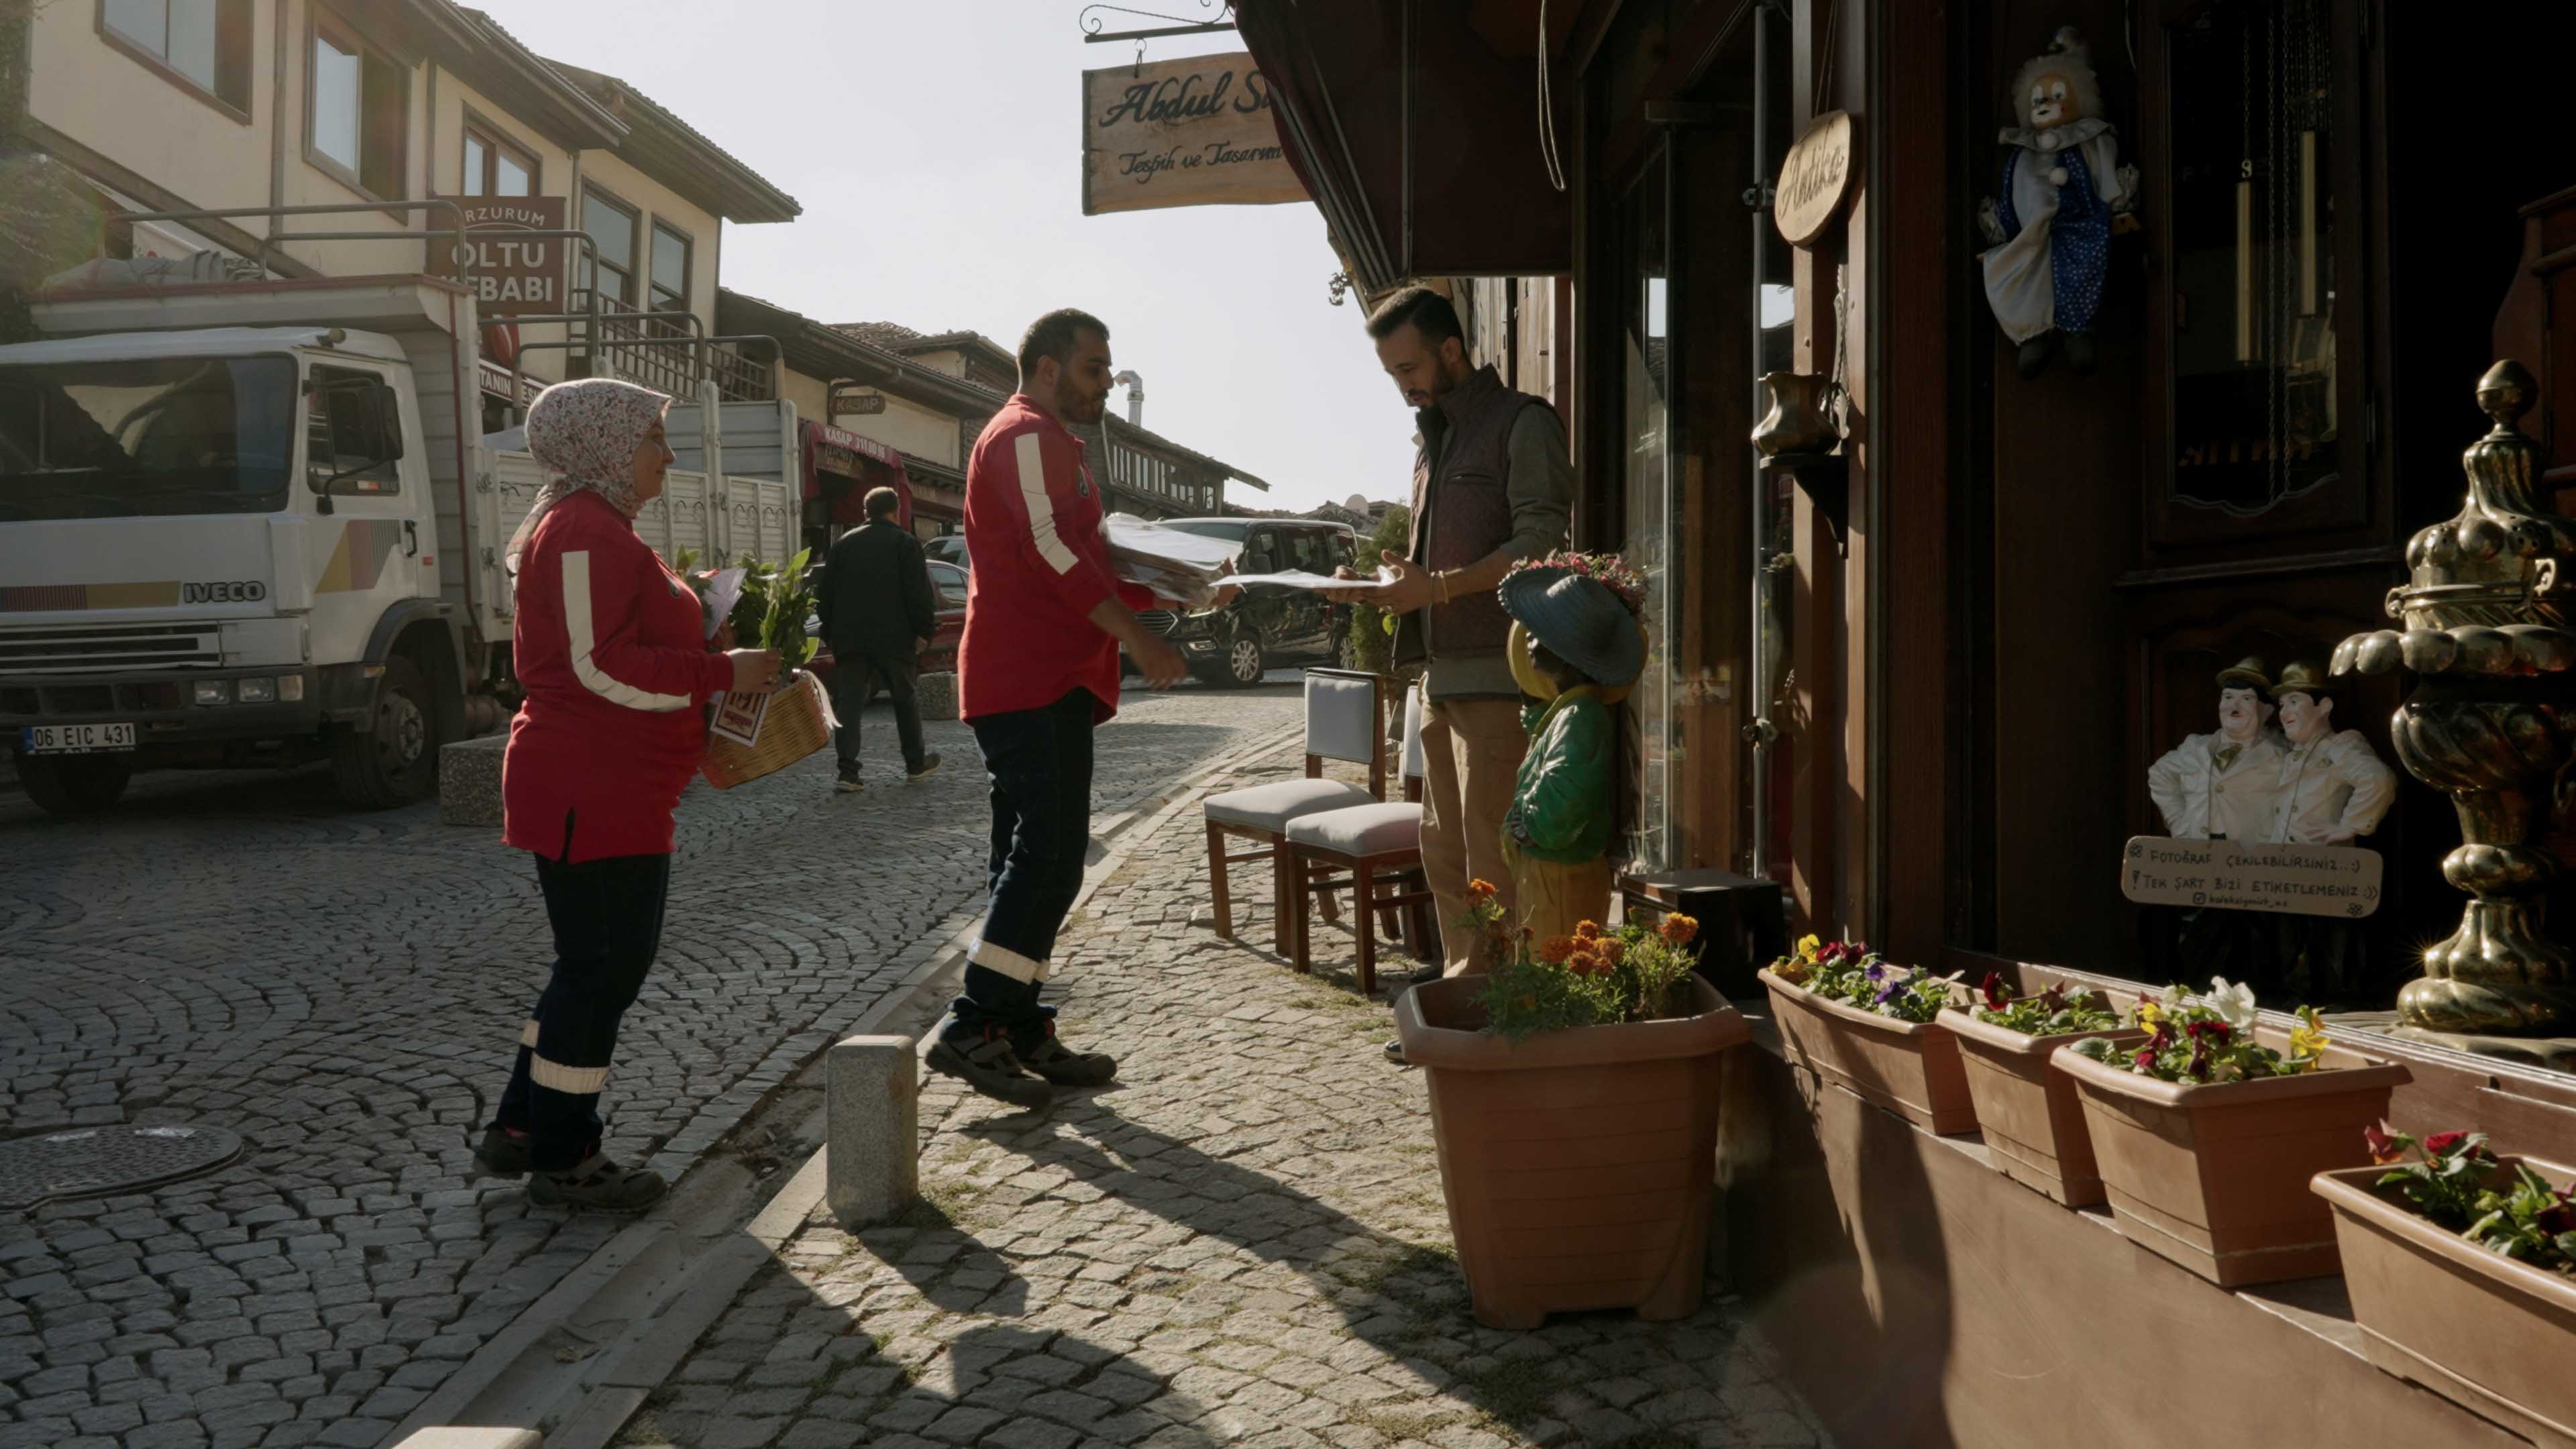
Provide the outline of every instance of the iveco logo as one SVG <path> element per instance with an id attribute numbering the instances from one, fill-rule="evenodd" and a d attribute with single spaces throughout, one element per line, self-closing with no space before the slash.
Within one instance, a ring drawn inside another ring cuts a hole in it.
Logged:
<path id="1" fill-rule="evenodd" d="M 228 581 L 224 582 L 189 583 L 183 584 L 183 602 L 191 604 L 262 602 L 266 596 L 265 583 L 258 581 Z"/>

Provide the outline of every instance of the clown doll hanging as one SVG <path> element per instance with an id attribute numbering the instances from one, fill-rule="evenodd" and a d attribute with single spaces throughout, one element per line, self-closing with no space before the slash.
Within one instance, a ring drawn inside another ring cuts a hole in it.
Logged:
<path id="1" fill-rule="evenodd" d="M 2003 331 L 2018 347 L 2017 367 L 2024 379 L 2039 376 L 2062 349 L 2076 374 L 2090 373 L 2096 361 L 2093 327 L 2102 296 L 2111 234 L 2136 229 L 2137 168 L 2118 164 L 2114 130 L 2104 116 L 2098 80 L 2084 43 L 2072 28 L 2059 29 L 2048 52 L 2026 62 L 2015 75 L 2014 102 L 2021 125 L 1999 133 L 2007 152 L 1999 196 L 1982 201 L 1977 217 L 1991 249 L 1981 255 L 1988 300 Z"/>

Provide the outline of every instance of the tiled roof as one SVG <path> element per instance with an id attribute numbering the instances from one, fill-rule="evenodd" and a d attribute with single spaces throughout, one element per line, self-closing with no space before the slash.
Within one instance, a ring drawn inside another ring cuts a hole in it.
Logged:
<path id="1" fill-rule="evenodd" d="M 558 60 L 548 60 L 544 63 L 615 111 L 622 100 L 732 174 L 739 189 L 759 204 L 759 211 L 740 220 L 788 220 L 802 213 L 801 204 L 669 109 L 624 80 Z"/>
<path id="2" fill-rule="evenodd" d="M 922 339 L 925 334 L 893 322 L 851 322 L 831 325 L 834 329 L 851 335 L 881 349 L 898 352 L 911 343 Z"/>

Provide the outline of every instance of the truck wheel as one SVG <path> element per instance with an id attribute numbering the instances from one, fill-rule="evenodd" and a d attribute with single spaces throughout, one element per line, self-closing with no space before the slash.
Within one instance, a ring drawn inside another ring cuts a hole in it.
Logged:
<path id="1" fill-rule="evenodd" d="M 75 815 L 98 812 L 114 804 L 126 790 L 131 777 L 131 763 L 126 757 L 111 754 L 84 756 L 21 755 L 16 762 L 17 775 L 29 798 L 48 814 Z"/>
<path id="2" fill-rule="evenodd" d="M 1233 688 L 1247 688 L 1259 685 L 1267 673 L 1266 657 L 1257 631 L 1248 626 L 1237 630 L 1228 643 L 1223 672 L 1225 683 Z"/>
<path id="3" fill-rule="evenodd" d="M 333 762 L 338 794 L 345 803 L 362 809 L 384 809 L 417 802 L 435 794 L 439 735 L 437 707 L 429 682 L 415 662 L 397 654 L 388 660 L 377 694 L 370 732 L 340 735 L 333 743 Z"/>

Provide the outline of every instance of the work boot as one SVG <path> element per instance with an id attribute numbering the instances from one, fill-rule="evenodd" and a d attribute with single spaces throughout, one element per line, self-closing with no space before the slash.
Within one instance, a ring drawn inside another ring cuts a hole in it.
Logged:
<path id="1" fill-rule="evenodd" d="M 535 1171 L 527 1189 L 527 1199 L 533 1204 L 620 1215 L 640 1214 L 667 1195 L 669 1186 L 657 1172 L 617 1165 L 601 1153 L 595 1152 L 567 1171 Z"/>
<path id="2" fill-rule="evenodd" d="M 1048 1082 L 1030 1074 L 1014 1049 L 1007 1033 L 996 1027 L 986 1027 L 979 1038 L 971 1035 L 957 1040 L 943 1034 L 934 1043 L 925 1057 L 932 1070 L 961 1079 L 976 1092 L 1029 1110 L 1043 1109 L 1052 1101 L 1053 1091 Z"/>
<path id="3" fill-rule="evenodd" d="M 862 790 L 863 786 L 858 765 L 854 762 L 840 764 L 835 789 L 835 793 L 854 793 Z"/>
<path id="4" fill-rule="evenodd" d="M 907 779 L 914 781 L 926 778 L 936 773 L 941 767 L 942 757 L 936 753 L 927 754 L 919 766 L 907 770 Z"/>
<path id="5" fill-rule="evenodd" d="M 1053 1021 L 1048 1020 L 1041 1032 L 1025 1034 L 1015 1039 L 1014 1050 L 1025 1068 L 1058 1087 L 1094 1087 L 1108 1084 L 1115 1079 L 1117 1064 L 1113 1057 L 1100 1053 L 1080 1053 L 1069 1050 L 1057 1038 Z"/>
<path id="6" fill-rule="evenodd" d="M 479 1141 L 469 1138 L 473 1146 L 473 1160 L 478 1175 L 515 1181 L 527 1174 L 529 1163 L 529 1134 L 513 1133 L 496 1122 L 485 1129 Z"/>

